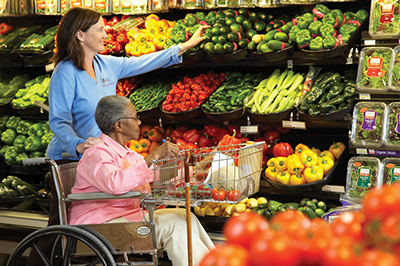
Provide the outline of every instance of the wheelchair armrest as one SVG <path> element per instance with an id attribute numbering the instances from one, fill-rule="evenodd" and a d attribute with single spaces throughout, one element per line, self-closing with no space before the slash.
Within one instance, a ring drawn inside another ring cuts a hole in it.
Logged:
<path id="1" fill-rule="evenodd" d="M 116 199 L 124 199 L 135 198 L 139 199 L 143 197 L 141 191 L 130 191 L 126 193 L 119 195 L 114 195 L 102 192 L 81 193 L 77 193 L 69 194 L 64 201 L 68 202 L 77 201 L 95 200 Z"/>

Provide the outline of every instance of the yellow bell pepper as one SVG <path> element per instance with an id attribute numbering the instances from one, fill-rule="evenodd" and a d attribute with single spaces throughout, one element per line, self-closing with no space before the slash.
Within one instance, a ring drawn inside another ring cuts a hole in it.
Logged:
<path id="1" fill-rule="evenodd" d="M 300 185 L 305 184 L 307 183 L 305 177 L 300 174 L 302 173 L 298 170 L 297 169 L 296 173 L 291 175 L 290 178 L 290 185 Z"/>
<path id="2" fill-rule="evenodd" d="M 299 157 L 297 155 L 293 154 L 287 157 L 287 169 L 290 174 L 295 174 L 296 170 L 296 169 L 300 169 L 300 173 L 302 170 L 303 172 L 304 166 L 301 162 Z"/>
<path id="3" fill-rule="evenodd" d="M 335 159 L 338 159 L 346 148 L 346 146 L 341 142 L 335 142 L 329 147 L 329 151 L 334 155 Z"/>
<path id="4" fill-rule="evenodd" d="M 335 161 L 335 157 L 334 156 L 330 151 L 326 150 L 322 151 L 319 155 L 320 158 L 328 157 L 332 159 L 334 161 Z"/>
<path id="5" fill-rule="evenodd" d="M 314 182 L 322 179 L 324 175 L 323 168 L 317 165 L 314 165 L 309 168 L 306 168 L 304 171 L 304 176 L 308 184 L 309 183 Z"/>
<path id="6" fill-rule="evenodd" d="M 293 153 L 297 155 L 300 156 L 301 152 L 304 150 L 309 150 L 310 148 L 306 145 L 299 143 L 301 144 L 296 145 L 294 152 L 296 153 Z"/>
<path id="7" fill-rule="evenodd" d="M 156 47 L 153 43 L 149 42 L 147 42 L 142 48 L 141 50 L 143 54 L 148 54 L 152 53 L 156 51 Z"/>
<path id="8" fill-rule="evenodd" d="M 316 154 L 319 155 L 321 152 L 322 151 L 318 148 L 312 147 L 311 150 L 312 151 Z"/>
<path id="9" fill-rule="evenodd" d="M 147 41 L 147 37 L 145 33 L 141 32 L 139 33 L 137 33 L 134 38 L 134 42 L 138 43 L 139 44 L 145 44 Z"/>
<path id="10" fill-rule="evenodd" d="M 320 166 L 323 170 L 324 175 L 326 176 L 333 166 L 334 165 L 334 161 L 330 158 L 326 156 L 324 157 L 320 157 L 318 161 L 318 166 Z"/>
<path id="11" fill-rule="evenodd" d="M 157 32 L 160 34 L 166 34 L 168 29 L 170 28 L 168 21 L 164 19 L 160 20 L 156 23 Z"/>
<path id="12" fill-rule="evenodd" d="M 278 163 L 277 164 L 276 166 L 278 170 L 283 171 L 287 170 L 287 157 L 278 157 L 276 158 Z"/>
<path id="13" fill-rule="evenodd" d="M 309 149 L 306 149 L 302 151 L 300 155 L 300 159 L 304 166 L 306 167 L 310 167 L 318 164 L 318 158 L 317 154 L 316 154 Z"/>
<path id="14" fill-rule="evenodd" d="M 279 172 L 276 167 L 269 167 L 265 169 L 265 176 L 270 180 L 274 182 L 277 182 L 277 176 Z"/>
<path id="15" fill-rule="evenodd" d="M 135 27 L 131 29 L 127 32 L 127 36 L 130 42 L 134 42 L 135 38 L 135 37 L 139 32 L 140 34 L 140 30 L 136 27 Z"/>
<path id="16" fill-rule="evenodd" d="M 278 175 L 277 176 L 277 181 L 282 184 L 287 185 L 291 184 L 290 183 L 290 173 L 287 171 L 279 171 Z"/>
<path id="17" fill-rule="evenodd" d="M 157 49 L 158 50 L 163 50 L 165 45 L 166 39 L 165 35 L 159 34 L 158 35 L 157 34 L 155 38 L 154 36 L 153 42 Z"/>
<path id="18" fill-rule="evenodd" d="M 270 158 L 267 163 L 267 166 L 270 167 L 276 167 L 278 164 L 278 159 L 275 157 L 271 158 Z"/>

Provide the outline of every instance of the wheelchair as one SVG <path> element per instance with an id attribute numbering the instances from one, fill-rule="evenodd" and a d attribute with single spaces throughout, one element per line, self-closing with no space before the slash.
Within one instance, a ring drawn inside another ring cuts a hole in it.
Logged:
<path id="1" fill-rule="evenodd" d="M 23 239 L 16 247 L 8 259 L 7 266 L 13 266 L 22 265 L 22 258 L 36 251 L 37 260 L 32 265 L 60 266 L 73 265 L 102 265 L 106 266 L 123 265 L 150 265 L 155 266 L 159 265 L 159 258 L 163 256 L 163 251 L 157 249 L 154 221 L 154 212 L 156 204 L 154 199 L 143 194 L 139 191 L 131 191 L 125 194 L 117 196 L 101 192 L 71 194 L 71 189 L 75 181 L 76 169 L 78 162 L 71 162 L 58 165 L 54 160 L 46 158 L 32 158 L 24 160 L 24 165 L 49 164 L 52 178 L 54 182 L 55 190 L 52 197 L 57 197 L 60 225 L 52 225 L 35 231 Z M 68 225 L 67 213 L 70 203 L 76 201 L 124 199 L 134 199 L 141 199 L 142 205 L 149 213 L 149 219 L 145 221 L 124 223 L 118 223 L 83 225 Z M 43 248 L 43 243 L 47 245 L 47 253 Z M 131 261 L 132 258 L 139 261 Z"/>

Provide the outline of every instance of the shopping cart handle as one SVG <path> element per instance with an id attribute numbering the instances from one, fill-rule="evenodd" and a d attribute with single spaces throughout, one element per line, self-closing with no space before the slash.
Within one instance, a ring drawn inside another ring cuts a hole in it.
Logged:
<path id="1" fill-rule="evenodd" d="M 46 159 L 48 159 L 44 157 L 41 157 L 37 158 L 29 158 L 23 159 L 22 163 L 23 163 L 24 166 L 35 165 L 47 164 L 46 163 Z"/>
<path id="2" fill-rule="evenodd" d="M 71 158 L 75 157 L 73 156 L 67 152 L 63 152 L 62 154 L 61 152 L 61 157 L 64 159 Z"/>
<path id="3" fill-rule="evenodd" d="M 121 195 L 114 195 L 102 192 L 79 193 L 72 193 L 68 195 L 65 201 L 76 201 L 91 200 L 112 199 L 121 199 L 134 198 L 138 198 L 142 195 L 141 191 L 131 191 Z"/>

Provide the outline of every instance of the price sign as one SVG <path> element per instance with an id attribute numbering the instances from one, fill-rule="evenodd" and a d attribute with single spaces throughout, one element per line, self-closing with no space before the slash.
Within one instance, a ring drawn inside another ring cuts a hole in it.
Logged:
<path id="1" fill-rule="evenodd" d="M 282 123 L 282 127 L 286 128 L 297 129 L 306 130 L 306 123 L 301 121 L 287 121 L 283 120 Z"/>
<path id="2" fill-rule="evenodd" d="M 369 94 L 359 94 L 359 98 L 362 100 L 370 100 L 371 99 L 371 95 Z"/>
<path id="3" fill-rule="evenodd" d="M 258 134 L 258 126 L 256 125 L 252 125 L 254 126 L 241 126 L 240 129 L 240 133 L 243 134 Z"/>
<path id="4" fill-rule="evenodd" d="M 325 185 L 322 187 L 322 191 L 328 192 L 343 193 L 345 192 L 344 186 L 334 185 Z"/>
<path id="5" fill-rule="evenodd" d="M 368 150 L 363 148 L 356 148 L 356 152 L 357 154 L 366 155 L 368 154 Z"/>
<path id="6" fill-rule="evenodd" d="M 376 45 L 376 40 L 365 40 L 364 43 L 366 46 L 372 46 Z"/>

